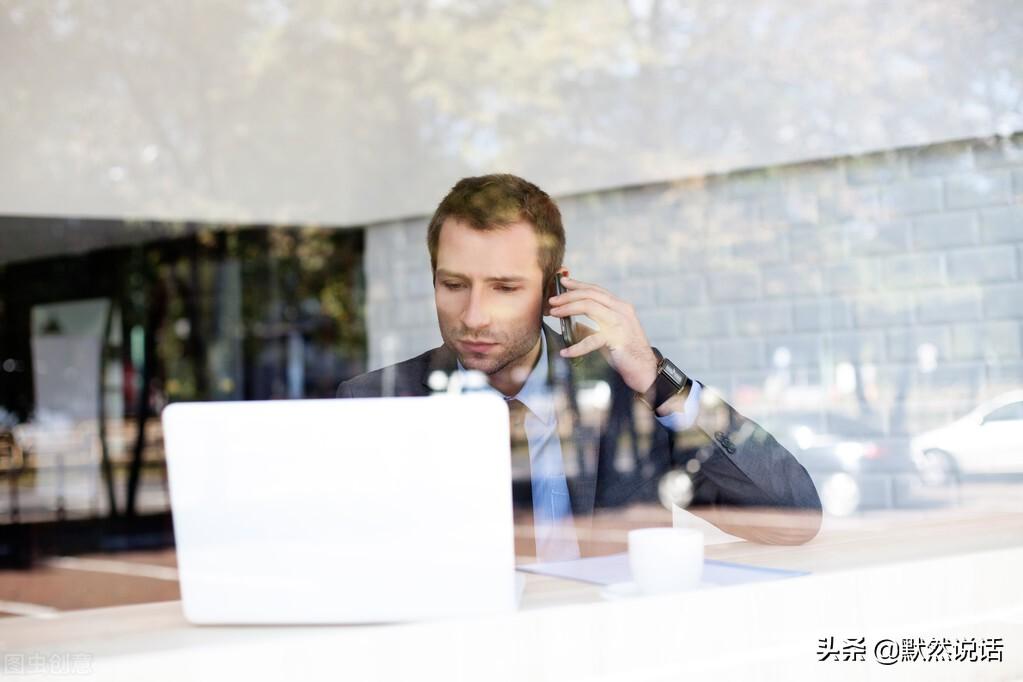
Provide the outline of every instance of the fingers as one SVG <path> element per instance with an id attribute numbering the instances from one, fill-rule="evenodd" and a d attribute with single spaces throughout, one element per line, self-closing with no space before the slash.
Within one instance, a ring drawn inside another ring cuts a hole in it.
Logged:
<path id="1" fill-rule="evenodd" d="M 626 315 L 630 307 L 628 303 L 619 299 L 606 290 L 599 286 L 582 283 L 571 279 L 563 278 L 564 282 L 572 283 L 565 286 L 569 290 L 558 296 L 552 297 L 553 305 L 560 306 L 565 304 L 588 299 L 596 301 L 607 308 Z"/>
<path id="2" fill-rule="evenodd" d="M 566 294 L 576 291 L 584 291 L 597 292 L 613 298 L 612 294 L 606 289 L 595 284 L 584 282 L 563 276 L 560 281 L 566 290 Z"/>
<path id="3" fill-rule="evenodd" d="M 576 318 L 573 322 L 573 327 L 575 338 L 581 340 L 599 332 L 598 330 L 588 325 L 583 323 Z"/>
<path id="4" fill-rule="evenodd" d="M 598 330 L 592 335 L 582 339 L 572 346 L 561 351 L 562 358 L 577 358 L 598 349 L 629 386 L 637 390 L 646 390 L 650 383 L 650 375 L 656 362 L 633 305 L 616 297 L 601 287 L 565 277 L 560 278 L 566 292 L 550 298 L 550 314 L 563 319 L 567 316 L 583 315 L 597 322 Z"/>
<path id="5" fill-rule="evenodd" d="M 611 295 L 596 289 L 577 289 L 553 298 L 552 305 L 561 306 L 570 303 L 586 300 L 592 300 L 602 305 L 607 308 L 623 314 L 626 303 L 618 299 Z"/>
<path id="6" fill-rule="evenodd" d="M 602 334 L 595 333 L 570 347 L 563 349 L 560 353 L 562 357 L 571 358 L 580 357 L 603 347 L 605 342 Z"/>
<path id="7" fill-rule="evenodd" d="M 592 299 L 584 299 L 551 308 L 550 314 L 557 317 L 562 317 L 576 315 L 586 315 L 602 326 L 615 325 L 618 321 L 619 313 Z"/>
<path id="8" fill-rule="evenodd" d="M 607 290 L 597 285 L 576 280 L 566 276 L 562 276 L 561 279 L 562 284 L 568 291 L 577 290 L 597 290 L 609 294 Z"/>

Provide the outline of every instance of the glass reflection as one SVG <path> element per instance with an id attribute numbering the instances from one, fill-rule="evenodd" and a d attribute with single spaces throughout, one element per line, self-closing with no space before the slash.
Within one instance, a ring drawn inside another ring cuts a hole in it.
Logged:
<path id="1" fill-rule="evenodd" d="M 159 410 L 176 400 L 232 400 L 331 396 L 338 377 L 364 368 L 365 330 L 361 306 L 361 233 L 309 228 L 241 229 L 192 226 L 185 231 L 156 225 L 142 233 L 185 234 L 136 246 L 116 246 L 82 255 L 20 260 L 0 265 L 0 278 L 4 282 L 0 347 L 4 380 L 0 384 L 2 461 L 5 483 L 0 512 L 8 524 L 129 517 L 158 518 L 167 530 L 168 497 Z M 3 217 L 1 230 L 42 242 L 65 233 L 71 221 Z M 136 239 L 134 225 L 73 221 L 76 229 L 120 234 L 114 243 Z"/>

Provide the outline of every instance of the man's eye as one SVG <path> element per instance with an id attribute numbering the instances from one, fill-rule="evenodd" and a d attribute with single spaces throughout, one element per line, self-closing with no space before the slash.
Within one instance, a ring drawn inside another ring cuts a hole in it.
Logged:
<path id="1" fill-rule="evenodd" d="M 464 286 L 458 282 L 444 282 L 444 286 L 449 290 L 457 290 L 462 288 Z"/>
<path id="2" fill-rule="evenodd" d="M 517 291 L 517 287 L 501 286 L 497 286 L 497 290 L 504 293 L 511 293 Z"/>

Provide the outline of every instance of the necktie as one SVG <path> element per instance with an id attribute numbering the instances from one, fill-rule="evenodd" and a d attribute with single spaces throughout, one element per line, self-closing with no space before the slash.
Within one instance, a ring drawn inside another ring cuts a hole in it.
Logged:
<path id="1" fill-rule="evenodd" d="M 513 453 L 515 447 L 521 445 L 526 445 L 528 450 L 528 442 L 525 430 L 525 418 L 527 409 L 523 403 L 517 399 L 510 399 L 506 401 L 509 409 L 509 416 L 510 432 L 513 448 Z"/>
<path id="2" fill-rule="evenodd" d="M 509 411 L 509 422 L 511 445 L 511 452 L 514 469 L 530 471 L 528 440 L 525 429 L 525 420 L 527 409 L 523 403 L 516 399 L 506 400 Z M 532 491 L 532 485 L 530 480 L 520 488 L 517 496 L 522 509 L 528 511 L 531 516 L 533 512 Z"/>
<path id="3" fill-rule="evenodd" d="M 538 452 L 531 452 L 525 425 L 528 408 L 516 398 L 508 401 L 513 462 L 527 465 L 531 480 L 526 487 L 525 504 L 531 514 L 536 542 L 536 556 L 541 560 L 564 560 L 578 558 L 579 553 L 574 531 L 568 487 L 558 451 L 553 451 L 546 446 L 549 439 L 558 437 L 555 428 L 533 434 L 535 442 L 531 444 Z"/>

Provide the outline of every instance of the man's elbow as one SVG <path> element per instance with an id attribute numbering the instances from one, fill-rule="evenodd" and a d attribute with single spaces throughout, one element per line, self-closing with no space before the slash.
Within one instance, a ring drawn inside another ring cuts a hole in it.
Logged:
<path id="1" fill-rule="evenodd" d="M 720 506 L 716 507 L 692 508 L 688 510 L 704 519 L 726 532 L 748 541 L 764 544 L 783 545 L 798 545 L 807 543 L 816 537 L 821 527 L 823 512 L 818 508 L 768 507 L 737 507 Z"/>
<path id="2" fill-rule="evenodd" d="M 822 525 L 823 514 L 821 499 L 811 478 L 803 469 L 803 476 L 795 478 L 787 494 L 773 502 L 767 503 L 775 506 L 757 510 L 753 516 L 760 521 L 753 524 L 753 531 L 758 537 L 757 541 L 767 544 L 790 545 L 800 545 L 811 541 L 818 535 Z"/>
<path id="3" fill-rule="evenodd" d="M 337 389 L 335 393 L 335 398 L 351 398 L 353 394 L 349 385 L 348 386 L 349 381 L 344 381 L 339 384 Z"/>
<path id="4" fill-rule="evenodd" d="M 790 508 L 784 510 L 784 515 L 791 519 L 791 523 L 779 525 L 772 544 L 796 545 L 804 544 L 812 540 L 818 535 L 821 528 L 823 516 L 822 505 L 815 486 L 807 474 L 805 489 L 797 497 L 794 505 Z"/>
<path id="5" fill-rule="evenodd" d="M 792 512 L 792 518 L 794 522 L 776 529 L 769 544 L 792 545 L 799 545 L 807 543 L 814 539 L 819 533 L 822 523 L 822 513 L 819 509 L 805 509 Z"/>

